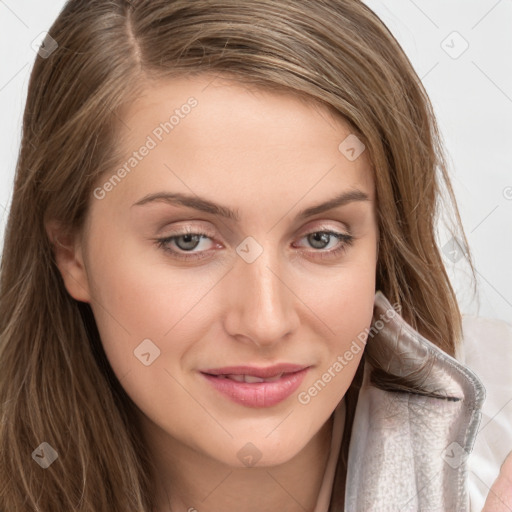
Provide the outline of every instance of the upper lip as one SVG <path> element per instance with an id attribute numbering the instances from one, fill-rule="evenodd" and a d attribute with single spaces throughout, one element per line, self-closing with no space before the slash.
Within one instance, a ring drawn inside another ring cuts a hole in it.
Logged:
<path id="1" fill-rule="evenodd" d="M 283 373 L 294 373 L 302 370 L 308 367 L 307 365 L 300 365 L 288 363 L 284 363 L 266 367 L 242 366 L 233 366 L 213 369 L 201 370 L 202 373 L 213 375 L 248 375 L 263 378 L 271 378 Z"/>

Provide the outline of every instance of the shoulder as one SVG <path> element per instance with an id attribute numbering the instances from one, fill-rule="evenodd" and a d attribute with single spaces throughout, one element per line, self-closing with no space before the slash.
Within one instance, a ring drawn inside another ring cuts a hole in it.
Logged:
<path id="1" fill-rule="evenodd" d="M 461 346 L 457 349 L 456 358 L 475 372 L 485 386 L 486 396 L 482 409 L 481 420 L 473 449 L 468 458 L 468 487 L 471 503 L 471 510 L 481 511 L 490 488 L 498 476 L 501 465 L 512 448 L 512 324 L 505 321 L 470 315 L 462 315 L 463 338 Z"/>

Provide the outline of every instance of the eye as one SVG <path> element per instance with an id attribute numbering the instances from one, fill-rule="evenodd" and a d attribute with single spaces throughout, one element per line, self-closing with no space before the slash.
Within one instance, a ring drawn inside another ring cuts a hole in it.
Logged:
<path id="1" fill-rule="evenodd" d="M 318 258 L 322 259 L 327 258 L 334 258 L 340 255 L 348 249 L 354 242 L 354 238 L 352 235 L 329 230 L 323 231 L 315 231 L 307 234 L 302 238 L 307 240 L 308 244 L 316 249 L 322 249 L 318 251 L 313 251 L 313 258 Z M 334 248 L 328 250 L 324 250 L 330 243 L 334 242 Z"/>
<path id="2" fill-rule="evenodd" d="M 200 248 L 203 241 L 213 240 L 209 233 L 201 232 L 187 228 L 184 232 L 171 235 L 167 237 L 155 240 L 157 246 L 177 259 L 186 260 L 195 260 L 209 258 L 209 249 L 202 247 L 203 250 L 195 251 L 195 249 Z M 352 235 L 330 230 L 313 231 L 305 235 L 300 239 L 306 239 L 308 243 L 314 250 L 305 252 L 313 253 L 313 258 L 335 258 L 348 249 L 354 243 L 354 238 Z M 334 247 L 328 250 L 324 249 L 330 245 Z"/>
<path id="3" fill-rule="evenodd" d="M 187 260 L 191 260 L 202 259 L 209 256 L 204 253 L 208 251 L 191 252 L 195 249 L 198 248 L 203 240 L 210 239 L 209 234 L 202 232 L 195 232 L 187 228 L 184 232 L 156 240 L 157 245 L 162 249 L 178 259 Z M 172 244 L 179 249 L 177 250 L 172 248 Z"/>

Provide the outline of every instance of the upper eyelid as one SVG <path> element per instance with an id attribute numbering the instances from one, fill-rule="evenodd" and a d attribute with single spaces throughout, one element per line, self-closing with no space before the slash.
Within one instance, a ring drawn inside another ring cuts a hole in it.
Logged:
<path id="1" fill-rule="evenodd" d="M 163 235 L 162 238 L 167 238 L 179 236 L 183 236 L 189 234 L 203 234 L 214 239 L 215 235 L 212 230 L 206 228 L 200 227 L 193 227 L 187 226 L 183 228 L 178 228 L 173 232 L 172 232 L 167 235 Z M 325 224 L 319 226 L 302 229 L 299 236 L 305 236 L 312 233 L 334 231 L 334 232 L 349 235 L 351 234 L 350 229 L 346 228 L 341 228 L 329 226 Z"/>
<path id="2" fill-rule="evenodd" d="M 348 235 L 351 235 L 351 229 L 349 225 L 339 220 L 330 219 L 330 221 L 320 218 L 311 220 L 307 223 L 309 227 L 300 228 L 300 233 L 304 233 L 308 234 L 313 232 L 326 231 L 332 231 L 341 232 Z M 175 228 L 174 232 L 166 236 L 169 236 L 167 237 L 180 235 L 189 232 L 193 234 L 199 232 L 203 232 L 209 236 L 214 236 L 214 229 L 212 229 L 203 225 L 195 225 L 185 224 L 184 226 Z M 341 227 L 337 226 L 333 226 L 329 223 L 336 222 L 343 225 Z M 187 222 L 195 222 L 192 219 Z M 204 222 L 211 224 L 208 220 Z M 241 237 L 245 239 L 245 236 Z M 320 224 L 313 224 L 318 223 Z"/>

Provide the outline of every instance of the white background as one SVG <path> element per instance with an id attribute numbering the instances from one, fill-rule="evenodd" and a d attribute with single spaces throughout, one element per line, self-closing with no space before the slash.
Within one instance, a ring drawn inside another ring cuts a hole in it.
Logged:
<path id="1" fill-rule="evenodd" d="M 458 295 L 463 312 L 512 321 L 512 153 L 512 0 L 402 0 L 384 1 L 366 0 L 367 4 L 376 11 L 400 42 L 422 80 L 434 106 L 446 146 L 451 176 L 469 243 L 475 259 L 479 286 L 480 304 L 470 301 L 466 267 L 461 260 L 455 263 L 446 258 L 446 265 Z M 0 158 L 2 163 L 0 189 L 0 232 L 2 238 L 10 201 L 14 170 L 20 141 L 21 121 L 29 76 L 35 57 L 30 43 L 42 32 L 48 30 L 64 4 L 62 0 L 42 1 L 28 0 L 22 1 L 0 0 Z M 440 229 L 441 247 L 449 241 L 450 236 Z M 458 56 L 467 44 L 467 50 Z"/>

